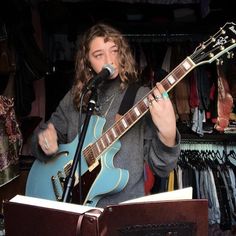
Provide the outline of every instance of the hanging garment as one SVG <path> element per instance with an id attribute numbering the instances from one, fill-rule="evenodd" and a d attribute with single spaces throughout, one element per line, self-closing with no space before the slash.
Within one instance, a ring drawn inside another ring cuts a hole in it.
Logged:
<path id="1" fill-rule="evenodd" d="M 9 182 L 15 178 L 19 175 L 19 155 L 22 145 L 22 136 L 19 127 L 19 125 L 16 119 L 14 108 L 14 103 L 13 99 L 0 95 L 0 187 L 5 184 Z"/>
<path id="2" fill-rule="evenodd" d="M 217 120 L 215 125 L 215 129 L 221 132 L 223 132 L 225 128 L 227 128 L 229 124 L 229 118 L 233 108 L 233 99 L 230 93 L 230 91 L 228 83 L 225 77 L 225 75 L 223 71 L 222 66 L 218 65 L 217 67 L 218 79 L 218 94 L 217 109 L 218 115 Z"/>
<path id="3" fill-rule="evenodd" d="M 175 178 L 174 174 L 174 170 L 170 172 L 168 180 L 168 191 L 173 191 L 175 189 L 174 186 L 174 176 Z"/>
<path id="4" fill-rule="evenodd" d="M 190 86 L 189 75 L 187 75 L 185 79 L 181 80 L 175 87 L 173 93 L 173 100 L 176 105 L 176 110 L 178 114 L 180 121 L 189 123 L 190 119 L 190 107 L 189 102 Z M 189 48 L 187 43 L 183 44 L 173 46 L 172 50 L 171 63 L 171 68 L 175 68 L 175 67 L 178 63 L 184 59 L 189 52 Z"/>
<path id="5" fill-rule="evenodd" d="M 200 135 L 201 136 L 203 136 L 204 135 L 203 130 L 203 123 L 206 121 L 205 116 L 205 112 L 204 110 L 200 110 L 197 106 L 194 110 L 192 120 L 192 131 Z"/>

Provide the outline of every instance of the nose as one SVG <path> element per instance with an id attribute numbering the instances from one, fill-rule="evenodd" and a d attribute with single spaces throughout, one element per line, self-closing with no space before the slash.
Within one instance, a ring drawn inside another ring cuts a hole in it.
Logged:
<path id="1" fill-rule="evenodd" d="M 105 64 L 108 64 L 113 65 L 113 61 L 112 56 L 108 53 L 106 53 L 105 60 Z"/>

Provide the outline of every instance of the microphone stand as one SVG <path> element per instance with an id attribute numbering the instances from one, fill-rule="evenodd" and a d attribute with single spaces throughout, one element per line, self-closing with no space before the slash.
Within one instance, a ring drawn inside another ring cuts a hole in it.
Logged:
<path id="1" fill-rule="evenodd" d="M 78 163 L 79 161 L 79 168 L 78 166 L 79 172 L 79 189 L 80 194 L 79 199 L 81 205 L 82 197 L 82 190 L 81 171 L 81 154 L 84 141 L 88 127 L 90 119 L 93 113 L 97 100 L 97 90 L 95 85 L 91 90 L 91 93 L 88 105 L 85 119 L 82 130 L 80 135 L 78 144 L 77 146 L 75 155 L 69 175 L 66 179 L 66 184 L 63 192 L 62 199 L 63 202 L 71 202 L 72 192 L 72 191 L 74 184 L 75 175 Z"/>

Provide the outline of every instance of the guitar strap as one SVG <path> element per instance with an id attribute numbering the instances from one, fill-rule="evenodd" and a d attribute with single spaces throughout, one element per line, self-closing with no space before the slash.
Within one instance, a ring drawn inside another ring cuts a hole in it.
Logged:
<path id="1" fill-rule="evenodd" d="M 135 100 L 136 94 L 140 86 L 136 83 L 133 83 L 129 85 L 126 91 L 122 101 L 120 105 L 119 110 L 116 116 L 116 121 L 128 111 L 133 105 Z"/>
<path id="2" fill-rule="evenodd" d="M 116 116 L 116 121 L 128 111 L 133 106 L 136 95 L 137 92 L 140 86 L 137 84 L 130 84 L 127 89 L 124 96 L 119 108 L 118 114 Z M 145 180 L 144 187 L 145 193 L 146 195 L 150 194 L 152 188 L 155 180 L 154 175 L 147 161 L 144 161 L 144 172 Z"/>

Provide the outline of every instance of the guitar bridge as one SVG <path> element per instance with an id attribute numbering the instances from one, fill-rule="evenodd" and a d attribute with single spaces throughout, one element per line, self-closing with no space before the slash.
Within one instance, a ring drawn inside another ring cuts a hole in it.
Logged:
<path id="1" fill-rule="evenodd" d="M 62 195 L 64 187 L 65 180 L 65 176 L 62 175 L 64 174 L 60 171 L 59 170 L 56 176 L 52 176 L 51 179 L 52 184 L 54 193 L 57 201 L 61 201 L 62 199 Z"/>

